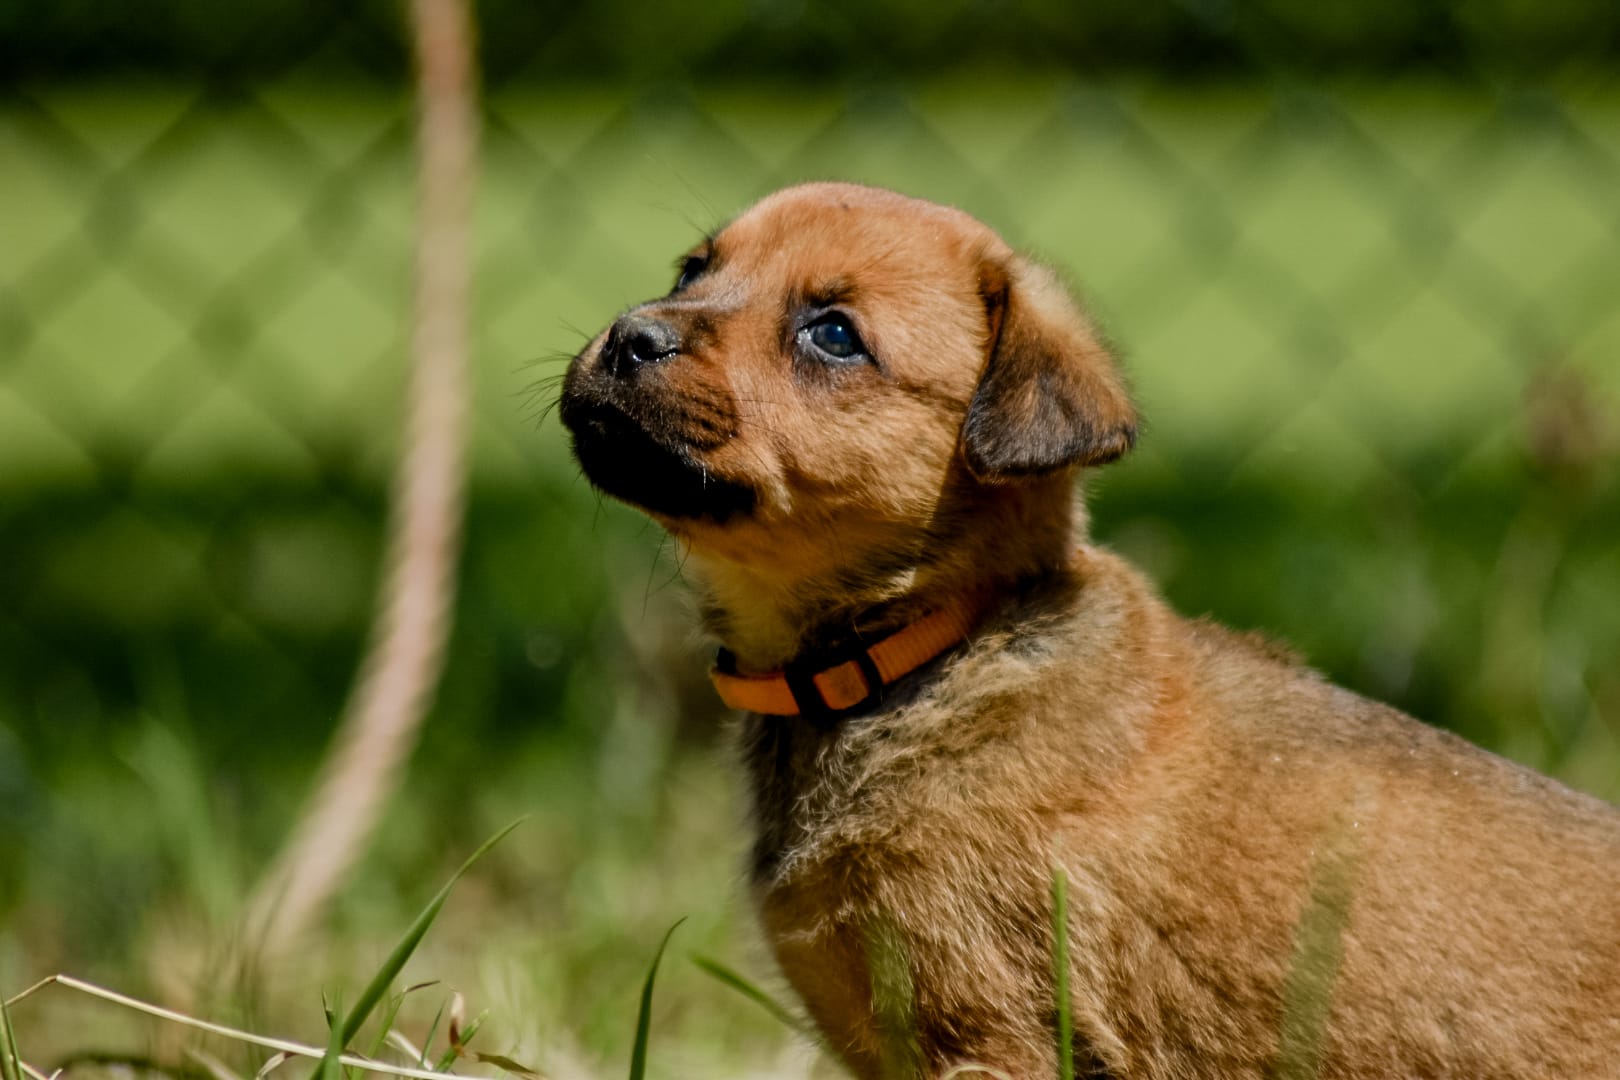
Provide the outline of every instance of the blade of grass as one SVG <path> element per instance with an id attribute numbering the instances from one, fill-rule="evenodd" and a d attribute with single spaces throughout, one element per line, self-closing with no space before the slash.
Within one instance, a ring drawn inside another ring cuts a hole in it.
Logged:
<path id="1" fill-rule="evenodd" d="M 488 1014 L 486 1009 L 478 1015 L 463 1031 L 452 1029 L 451 1045 L 442 1056 L 437 1066 L 438 1071 L 445 1072 L 459 1058 L 469 1054 L 466 1048 L 486 1019 Z"/>
<path id="2" fill-rule="evenodd" d="M 710 958 L 697 954 L 691 954 L 689 958 L 701 970 L 724 985 L 739 993 L 764 1009 L 779 1022 L 800 1034 L 812 1039 L 817 1039 L 817 1033 L 762 989 L 734 970 Z"/>
<path id="3" fill-rule="evenodd" d="M 263 1080 L 294 1056 L 289 1052 L 284 1050 L 271 1055 L 260 1067 L 254 1075 L 254 1080 Z"/>
<path id="4" fill-rule="evenodd" d="M 358 1033 L 360 1028 L 384 996 L 438 915 L 456 883 L 477 861 L 522 822 L 522 817 L 500 830 L 486 841 L 466 859 L 417 917 L 361 994 L 354 1007 L 340 1026 L 341 1042 L 346 1046 Z"/>
<path id="5" fill-rule="evenodd" d="M 388 1005 L 383 1014 L 378 1030 L 370 1048 L 368 1056 L 373 1058 L 378 1057 L 386 1042 L 388 1033 L 392 1028 L 409 990 L 390 996 Z"/>
<path id="6" fill-rule="evenodd" d="M 1058 1022 L 1057 1047 L 1060 1080 L 1074 1080 L 1072 1008 L 1069 985 L 1068 923 L 1067 912 L 1067 879 L 1065 871 L 1060 867 L 1054 867 L 1052 886 L 1053 910 L 1053 968 Z"/>
<path id="7" fill-rule="evenodd" d="M 453 1050 L 461 1043 L 461 1028 L 464 1020 L 466 1005 L 464 996 L 458 991 L 453 990 L 450 999 L 447 1022 L 447 1046 Z"/>
<path id="8" fill-rule="evenodd" d="M 467 1026 L 461 1034 L 457 1044 L 460 1049 L 464 1051 L 488 1018 L 488 1009 L 481 1011 Z"/>
<path id="9" fill-rule="evenodd" d="M 666 932 L 655 954 L 642 990 L 629 1074 L 629 1080 L 644 1080 L 652 998 L 655 980 L 661 959 L 673 933 L 685 921 L 685 917 L 675 922 Z"/>
<path id="10" fill-rule="evenodd" d="M 193 1047 L 186 1047 L 184 1053 L 195 1062 L 214 1080 L 243 1080 L 237 1074 L 218 1058 L 202 1049 Z"/>
<path id="11" fill-rule="evenodd" d="M 878 912 L 868 918 L 861 927 L 862 941 L 868 972 L 879 1063 L 879 1075 L 886 1078 L 922 1076 L 923 1062 L 917 1014 L 917 1002 L 909 938 L 900 921 L 890 912 Z"/>
<path id="12" fill-rule="evenodd" d="M 21 1080 L 20 1054 L 18 1049 L 14 1031 L 4 1000 L 0 998 L 0 1080 Z"/>
<path id="13" fill-rule="evenodd" d="M 327 1049 L 313 1073 L 314 1080 L 338 1080 L 342 1072 L 341 1060 L 346 1043 L 343 1035 L 341 990 L 336 990 L 331 1005 L 327 1012 L 329 1027 L 329 1040 Z"/>
<path id="14" fill-rule="evenodd" d="M 504 1071 L 535 1080 L 539 1080 L 541 1074 L 535 1070 L 518 1062 L 504 1055 L 475 1052 L 471 1056 L 480 1063 L 492 1065 Z"/>
<path id="15" fill-rule="evenodd" d="M 425 1055 L 406 1037 L 396 1028 L 389 1031 L 386 1038 L 387 1045 L 412 1060 L 420 1062 Z"/>
<path id="16" fill-rule="evenodd" d="M 449 1000 L 442 1001 L 429 1028 L 422 1047 L 419 1063 L 425 1070 L 430 1067 L 428 1059 L 432 1045 L 444 1016 Z"/>
<path id="17" fill-rule="evenodd" d="M 1359 858 L 1358 835 L 1352 828 L 1348 810 L 1330 824 L 1317 843 L 1311 871 L 1308 900 L 1296 928 L 1293 957 L 1282 987 L 1283 1005 L 1276 1058 L 1268 1075 L 1280 1080 L 1312 1080 L 1321 1074 L 1327 1027 L 1344 950 L 1343 935 L 1349 921 Z"/>

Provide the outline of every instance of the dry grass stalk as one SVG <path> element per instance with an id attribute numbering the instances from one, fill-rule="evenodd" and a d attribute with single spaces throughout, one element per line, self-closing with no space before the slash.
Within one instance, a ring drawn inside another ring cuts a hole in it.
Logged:
<path id="1" fill-rule="evenodd" d="M 103 1000 L 120 1007 L 217 1036 L 279 1052 L 272 1060 L 279 1064 L 294 1056 L 318 1060 L 326 1053 L 324 1048 L 273 1037 L 260 1035 L 193 1017 L 179 1011 L 152 1004 L 64 974 L 56 974 L 41 980 L 7 1001 L 8 1008 L 52 986 L 57 986 Z M 344 1054 L 339 1063 L 366 1071 L 421 1080 L 467 1080 L 467 1077 L 433 1070 L 396 1065 L 353 1054 Z M 36 1080 L 55 1080 L 32 1068 L 24 1065 L 25 1070 Z"/>

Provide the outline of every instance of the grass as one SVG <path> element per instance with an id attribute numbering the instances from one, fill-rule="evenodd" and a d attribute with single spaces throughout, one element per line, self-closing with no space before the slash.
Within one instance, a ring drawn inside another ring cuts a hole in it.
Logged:
<path id="1" fill-rule="evenodd" d="M 479 1034 L 481 1051 L 531 1065 L 553 1078 L 612 1075 L 625 1068 L 638 986 L 653 946 L 674 915 L 691 911 L 685 941 L 711 954 L 735 957 L 737 967 L 764 966 L 737 912 L 735 818 L 720 760 L 685 754 L 646 803 L 627 804 L 603 797 L 589 776 L 569 778 L 587 758 L 553 751 L 551 765 L 513 764 L 461 812 L 459 828 L 440 820 L 452 797 L 416 790 L 400 800 L 375 853 L 334 913 L 329 934 L 252 996 L 242 997 L 222 965 L 229 955 L 230 923 L 211 927 L 198 917 L 185 851 L 142 842 L 141 858 L 175 863 L 172 886 L 152 895 L 126 894 L 141 916 L 131 937 L 92 949 L 87 935 L 71 955 L 51 948 L 63 939 L 50 928 L 74 903 L 71 883 L 63 882 L 60 903 L 45 905 L 49 856 L 35 857 L 31 902 L 13 913 L 4 936 L 7 973 L 0 984 L 11 990 L 49 970 L 65 970 L 249 1030 L 284 1033 L 309 1045 L 327 1039 L 316 1003 L 324 986 L 362 984 L 392 950 L 422 880 L 445 874 L 431 845 L 461 843 L 455 838 L 519 806 L 534 813 L 530 823 L 468 878 L 395 982 L 408 985 L 429 981 L 459 991 L 474 1012 L 490 1014 Z M 770 1074 L 802 1056 L 789 1031 L 690 964 L 669 965 L 652 1019 L 667 1034 L 649 1063 L 648 1076 Z M 89 1050 L 140 1057 L 157 1035 L 154 1025 L 70 998 L 31 999 L 21 1019 L 34 1059 L 48 1064 Z M 397 1025 L 419 1048 L 429 1045 L 439 991 L 403 1002 Z M 225 1055 L 234 1070 L 252 1074 L 255 1064 Z M 126 820 L 140 817 L 138 801 L 121 807 Z M 86 933 L 107 935 L 110 927 L 90 920 Z M 217 820 L 226 845 L 243 843 Z M 99 851 L 118 851 L 111 835 Z"/>
<path id="2" fill-rule="evenodd" d="M 653 994 L 658 968 L 672 936 L 680 924 L 681 919 L 671 926 L 662 939 L 655 954 L 642 989 L 632 1050 L 629 1080 L 644 1080 L 651 1026 Z"/>
<path id="3" fill-rule="evenodd" d="M 262 1079 L 299 1058 L 314 1059 L 313 1080 L 356 1080 L 369 1073 L 434 1080 L 452 1075 L 458 1062 L 474 1063 L 531 1080 L 542 1074 L 505 1054 L 472 1049 L 470 1045 L 489 1015 L 487 1011 L 466 1022 L 464 996 L 452 991 L 434 1015 L 419 1049 L 396 1025 L 407 997 L 436 984 L 420 983 L 395 992 L 399 976 L 441 914 L 454 887 L 473 866 L 521 823 L 515 822 L 494 834 L 462 863 L 406 929 L 350 1007 L 345 1010 L 342 986 L 321 995 L 328 1034 L 325 1049 L 235 1028 L 146 1002 L 68 975 L 53 975 L 9 998 L 0 992 L 0 1080 L 44 1080 L 44 1074 L 21 1058 L 10 1009 L 55 987 L 134 1013 L 273 1053 L 257 1064 L 253 1076 Z M 659 943 L 643 983 L 630 1052 L 629 1080 L 646 1080 L 653 1011 L 653 994 L 660 965 L 670 940 L 684 919 L 670 926 Z M 712 974 L 724 973 L 724 983 L 769 1008 L 781 1019 L 789 1014 L 749 981 L 712 960 L 700 965 Z M 240 1076 L 212 1054 L 188 1046 L 188 1051 L 221 1080 L 241 1080 Z M 352 1047 L 379 1009 L 367 1052 L 359 1053 Z M 442 1021 L 444 1050 L 435 1058 L 430 1055 Z M 101 1056 L 116 1063 L 116 1053 Z"/>
<path id="4" fill-rule="evenodd" d="M 806 1021 L 785 1007 L 755 983 L 728 966 L 708 957 L 693 954 L 691 959 L 698 968 L 758 1006 L 785 1027 L 812 1041 L 819 1039 L 819 1035 Z"/>
<path id="5" fill-rule="evenodd" d="M 1057 1036 L 1058 1080 L 1074 1080 L 1075 1072 L 1073 1046 L 1072 1000 L 1069 987 L 1070 969 L 1068 948 L 1069 944 L 1067 892 L 1067 874 L 1059 867 L 1054 870 L 1052 885 L 1053 970 L 1057 1024 Z"/>
<path id="6" fill-rule="evenodd" d="M 0 1080 L 23 1080 L 23 1065 L 6 1001 L 0 996 Z"/>
<path id="7" fill-rule="evenodd" d="M 360 1028 L 388 995 L 390 988 L 438 915 L 457 881 L 486 853 L 517 826 L 516 822 L 501 830 L 479 847 L 457 870 L 412 923 L 409 929 L 364 989 L 352 1010 L 346 1014 L 335 1008 L 336 1014 L 343 1016 L 342 1024 L 335 1025 L 334 1039 L 340 1048 L 346 1047 L 358 1035 Z"/>
<path id="8" fill-rule="evenodd" d="M 418 1052 L 394 1026 L 406 997 L 426 983 L 393 993 L 395 981 L 441 912 L 454 886 L 466 872 L 520 823 L 512 823 L 483 843 L 456 871 L 416 917 L 349 1009 L 344 1010 L 342 987 L 335 989 L 329 1002 L 322 994 L 328 1037 L 324 1054 L 317 1048 L 237 1030 L 157 1006 L 63 975 L 51 976 L 8 1000 L 0 995 L 0 1077 L 6 1080 L 41 1077 L 39 1071 L 21 1060 L 8 1008 L 50 987 L 62 987 L 129 1010 L 249 1045 L 277 1051 L 256 1068 L 255 1078 L 264 1077 L 297 1057 L 316 1058 L 314 1080 L 355 1080 L 369 1072 L 434 1079 L 449 1075 L 452 1065 L 465 1058 L 526 1077 L 538 1075 L 507 1056 L 473 1051 L 468 1047 L 484 1020 L 484 1015 L 465 1025 L 463 1000 L 460 994 L 451 994 L 445 1050 L 431 1070 L 427 1059 L 445 1009 L 442 1004 Z M 631 1073 L 632 1080 L 643 1078 L 653 976 L 650 972 L 644 992 Z M 367 1054 L 356 1054 L 350 1047 L 380 1005 L 383 1011 Z M 213 1055 L 201 1055 L 211 1072 L 225 1080 L 237 1080 L 236 1075 Z M 412 1050 L 404 1063 L 389 1062 L 381 1055 L 384 1049 L 396 1050 L 403 1046 Z"/>

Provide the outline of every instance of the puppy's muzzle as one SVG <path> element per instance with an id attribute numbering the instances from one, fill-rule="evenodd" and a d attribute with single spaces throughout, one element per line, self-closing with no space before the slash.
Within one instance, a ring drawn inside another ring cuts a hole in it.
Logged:
<path id="1" fill-rule="evenodd" d="M 574 359 L 564 383 L 559 414 L 573 438 L 575 454 L 590 481 L 605 492 L 648 511 L 671 518 L 724 520 L 753 510 L 757 494 L 746 482 L 719 474 L 706 457 L 738 436 L 740 423 L 730 391 L 687 363 L 693 341 L 678 323 L 643 311 L 631 311 L 614 322 L 595 350 L 588 349 Z M 650 377 L 657 368 L 662 377 Z"/>
<path id="2" fill-rule="evenodd" d="M 644 367 L 666 361 L 678 355 L 682 349 L 681 333 L 671 324 L 648 314 L 632 312 L 619 318 L 612 326 L 603 347 L 600 362 L 608 373 L 619 379 L 633 379 Z"/>

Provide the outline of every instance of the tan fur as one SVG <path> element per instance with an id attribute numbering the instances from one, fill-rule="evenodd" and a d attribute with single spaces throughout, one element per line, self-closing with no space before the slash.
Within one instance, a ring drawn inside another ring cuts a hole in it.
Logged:
<path id="1" fill-rule="evenodd" d="M 615 481 L 611 432 L 622 414 L 697 478 L 693 499 L 707 500 L 711 481 L 747 505 L 741 512 L 652 511 L 688 550 L 713 631 L 750 669 L 772 669 L 807 649 L 880 634 L 963 592 L 990 598 L 990 614 L 965 646 L 889 690 L 882 708 L 824 729 L 801 719 L 746 717 L 741 730 L 757 832 L 751 878 L 764 930 L 786 975 L 829 1043 L 860 1076 L 931 1076 L 973 1061 L 1021 1078 L 1056 1075 L 1051 886 L 1055 866 L 1069 881 L 1068 943 L 1076 1060 L 1081 1073 L 1123 1078 L 1620 1076 L 1620 813 L 1325 681 L 1275 647 L 1173 614 L 1127 563 L 1083 542 L 1085 519 L 1071 497 L 1076 468 L 1116 458 L 1134 439 L 1135 417 L 1106 349 L 1051 275 L 1017 257 L 986 227 L 959 212 L 873 189 L 823 183 L 784 190 L 756 205 L 696 252 L 692 281 L 630 314 L 675 326 L 680 345 L 613 379 L 605 373 L 615 336 L 604 332 L 573 364 L 563 407 L 587 473 L 611 492 L 644 504 L 660 495 Z M 798 338 L 805 297 L 827 294 L 850 316 L 874 359 L 865 365 L 818 365 Z"/>

